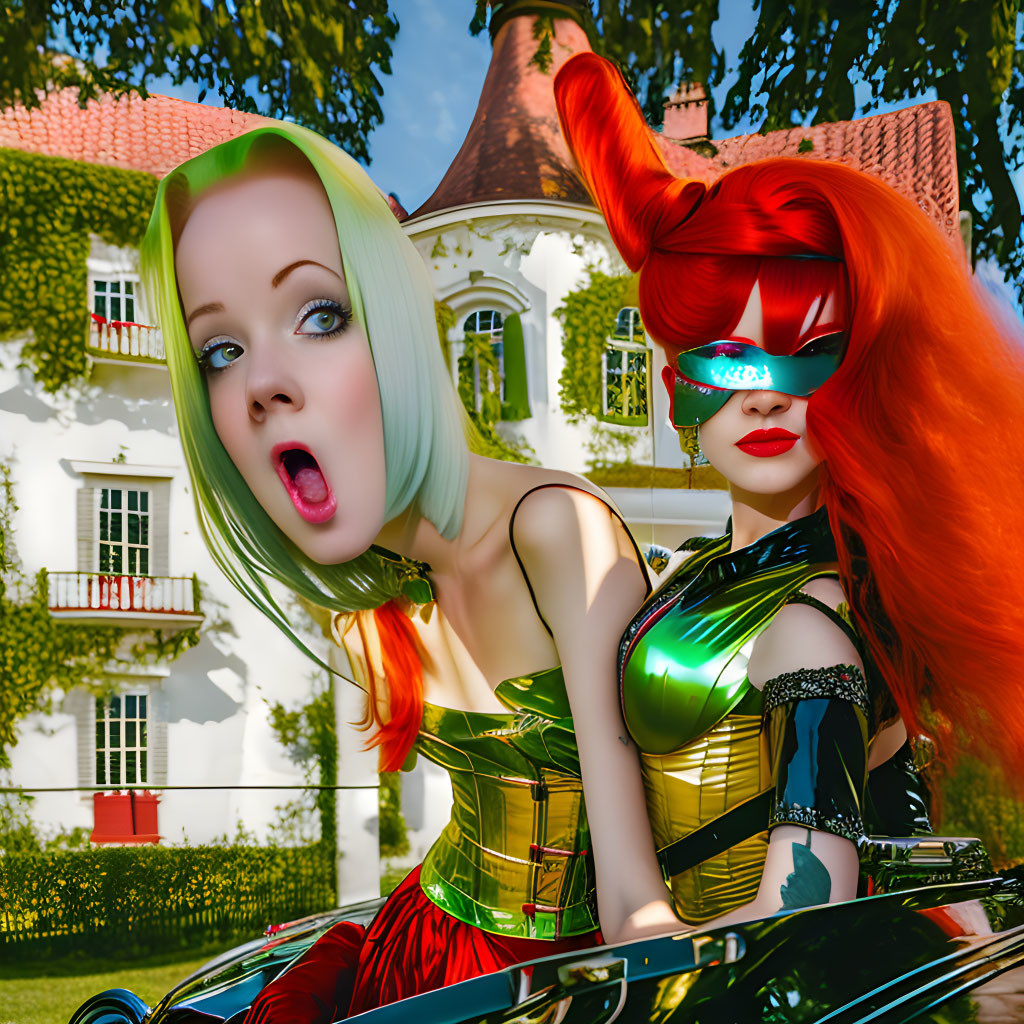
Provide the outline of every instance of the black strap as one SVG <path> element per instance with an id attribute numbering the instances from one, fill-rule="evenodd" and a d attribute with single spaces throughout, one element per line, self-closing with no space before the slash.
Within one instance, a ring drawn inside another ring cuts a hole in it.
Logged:
<path id="1" fill-rule="evenodd" d="M 665 873 L 670 877 L 677 875 L 696 865 L 720 855 L 741 841 L 767 829 L 771 812 L 774 789 L 767 789 L 730 809 L 724 814 L 658 852 L 658 859 Z"/>
<path id="2" fill-rule="evenodd" d="M 796 591 L 787 598 L 786 604 L 803 604 L 811 607 L 820 612 L 841 629 L 857 650 L 861 649 L 861 640 L 852 626 L 836 609 L 814 597 L 802 591 Z"/>
<path id="3" fill-rule="evenodd" d="M 636 542 L 623 519 L 615 509 L 594 492 L 567 483 L 551 482 L 534 487 L 524 493 L 516 504 L 510 517 L 508 530 L 510 546 L 527 586 L 537 616 L 544 628 L 553 639 L 553 633 L 540 611 L 531 582 L 516 548 L 513 533 L 513 525 L 519 508 L 529 495 L 537 491 L 554 487 L 577 491 L 589 495 L 602 503 L 620 524 L 632 546 L 645 583 L 645 597 L 651 593 L 650 581 L 644 568 L 645 560 Z"/>

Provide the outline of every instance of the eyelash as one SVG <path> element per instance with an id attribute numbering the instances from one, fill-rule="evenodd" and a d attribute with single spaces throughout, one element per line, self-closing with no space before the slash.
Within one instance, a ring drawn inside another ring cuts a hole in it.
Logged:
<path id="1" fill-rule="evenodd" d="M 342 333 L 351 324 L 353 317 L 351 308 L 331 299 L 318 299 L 308 303 L 300 310 L 296 320 L 296 333 L 318 338 L 332 338 Z M 329 310 L 338 316 L 340 323 L 329 331 L 310 333 L 298 331 L 313 315 L 322 310 Z"/>
<path id="2" fill-rule="evenodd" d="M 339 335 L 350 326 L 353 318 L 351 308 L 331 299 L 318 299 L 308 303 L 301 308 L 296 318 L 295 333 L 307 337 L 319 339 L 330 339 Z M 236 341 L 227 339 L 211 339 L 196 356 L 200 371 L 206 374 L 214 374 L 226 370 L 228 366 L 212 366 L 211 361 L 216 353 L 230 347 L 242 348 Z M 330 330 L 323 332 L 306 332 L 299 330 L 313 315 L 322 310 L 329 310 L 339 318 L 339 324 Z"/>

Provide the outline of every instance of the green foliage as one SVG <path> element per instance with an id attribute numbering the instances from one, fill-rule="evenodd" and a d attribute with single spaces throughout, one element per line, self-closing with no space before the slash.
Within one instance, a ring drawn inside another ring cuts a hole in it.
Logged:
<path id="1" fill-rule="evenodd" d="M 380 777 L 379 800 L 379 844 L 381 857 L 389 857 L 402 856 L 408 853 L 410 848 L 405 820 L 401 808 L 401 772 L 381 772 Z"/>
<path id="2" fill-rule="evenodd" d="M 508 441 L 497 432 L 494 424 L 501 414 L 500 392 L 497 388 L 497 361 L 488 343 L 487 352 L 481 351 L 485 367 L 480 381 L 490 381 L 491 392 L 482 410 L 477 410 L 473 385 L 473 366 L 464 356 L 459 359 L 457 369 L 457 389 L 468 418 L 467 441 L 471 452 L 500 460 L 527 463 L 533 461 L 533 450 L 523 442 Z M 435 319 L 439 340 L 446 366 L 450 366 L 451 358 L 448 333 L 456 324 L 455 314 L 449 305 L 435 300 Z M 487 336 L 467 335 L 467 352 L 475 339 Z M 483 343 L 476 347 L 483 348 Z"/>
<path id="3" fill-rule="evenodd" d="M 653 124 L 661 125 L 664 115 L 664 100 L 684 81 L 698 81 L 708 86 L 709 117 L 713 110 L 711 88 L 721 83 L 725 71 L 724 54 L 714 44 L 712 28 L 719 18 L 719 0 L 597 0 L 593 5 L 598 37 L 594 49 L 619 64 L 635 93 L 647 119 Z"/>
<path id="4" fill-rule="evenodd" d="M 28 589 L 8 587 L 0 598 L 0 766 L 9 767 L 9 751 L 16 743 L 16 723 L 28 713 L 45 707 L 48 695 L 55 689 L 68 690 L 81 686 L 93 687 L 109 664 L 117 662 L 124 630 L 113 626 L 84 626 L 60 622 L 49 614 L 45 571 L 40 573 Z"/>
<path id="5" fill-rule="evenodd" d="M 1024 270 L 1024 245 L 1021 238 L 1021 207 L 1009 173 L 1024 162 L 1024 51 L 1018 47 L 1019 0 L 980 0 L 951 4 L 942 0 L 869 0 L 858 4 L 841 0 L 756 0 L 757 26 L 741 51 L 737 79 L 727 96 L 722 113 L 726 128 L 749 116 L 762 121 L 762 130 L 844 119 L 872 111 L 882 104 L 915 98 L 931 88 L 952 107 L 956 133 L 961 208 L 972 211 L 976 256 L 993 256 L 1018 283 Z M 852 83 L 859 78 L 870 84 L 870 100 L 858 108 Z"/>
<path id="6" fill-rule="evenodd" d="M 320 843 L 333 862 L 336 854 L 336 791 L 338 756 L 334 695 L 334 678 L 324 673 L 316 673 L 315 696 L 301 708 L 289 710 L 279 701 L 270 705 L 270 725 L 278 740 L 287 749 L 292 760 L 306 768 L 307 781 L 318 786 L 312 801 L 319 820 Z M 299 828 L 298 822 L 310 808 L 304 802 L 298 805 L 294 803 L 277 808 L 283 824 L 290 820 Z"/>
<path id="7" fill-rule="evenodd" d="M 615 61 L 623 70 L 648 119 L 654 124 L 662 123 L 664 99 L 683 81 L 694 80 L 713 86 L 723 81 L 724 56 L 712 39 L 712 26 L 719 18 L 719 0 L 562 0 L 560 5 L 584 27 L 595 51 Z M 470 30 L 474 35 L 489 27 L 492 39 L 496 31 L 510 16 L 520 13 L 537 13 L 533 34 L 538 46 L 530 62 L 546 73 L 551 68 L 554 22 L 551 6 L 522 0 L 477 0 Z"/>
<path id="8" fill-rule="evenodd" d="M 0 148 L 0 340 L 32 334 L 22 356 L 45 389 L 52 392 L 87 374 L 85 343 L 88 325 L 87 266 L 90 232 L 117 246 L 139 246 L 155 196 L 156 180 L 151 175 Z"/>
<path id="9" fill-rule="evenodd" d="M 145 92 L 148 85 L 165 74 L 173 84 L 194 83 L 220 93 L 227 107 L 294 119 L 332 139 L 357 158 L 368 160 L 367 135 L 382 120 L 379 73 L 390 74 L 390 59 L 399 21 L 389 12 L 387 0 L 321 0 L 317 3 L 234 3 L 223 0 L 105 0 L 40 4 L 31 0 L 11 0 L 4 4 L 4 30 L 0 35 L 0 105 L 38 105 L 37 91 L 77 86 L 81 103 L 102 93 Z"/>
<path id="10" fill-rule="evenodd" d="M 10 767 L 9 752 L 16 742 L 17 721 L 32 712 L 46 707 L 49 697 L 57 690 L 65 692 L 80 686 L 99 694 L 110 688 L 103 681 L 111 668 L 170 660 L 198 641 L 198 629 L 185 630 L 165 636 L 158 631 L 142 632 L 130 647 L 125 644 L 127 632 L 122 626 L 82 625 L 56 619 L 49 612 L 46 570 L 41 570 L 32 581 L 27 579 L 9 556 L 13 548 L 11 524 L 15 508 L 8 466 L 0 464 L 0 538 L 9 558 L 4 581 L 0 581 L 0 767 Z"/>
<path id="11" fill-rule="evenodd" d="M 631 304 L 631 294 L 635 287 L 631 276 L 611 276 L 590 266 L 586 283 L 566 296 L 565 303 L 553 313 L 562 325 L 563 337 L 564 368 L 559 381 L 561 405 L 571 422 L 578 422 L 588 416 L 600 417 L 602 413 L 602 355 L 620 309 Z"/>
<path id="12" fill-rule="evenodd" d="M 499 363 L 492 344 L 490 335 L 465 332 L 463 351 L 457 362 L 457 388 L 459 396 L 467 411 L 478 413 L 484 422 L 492 425 L 500 418 L 501 410 L 500 388 L 501 384 Z"/>
<path id="13" fill-rule="evenodd" d="M 995 866 L 999 869 L 1024 862 L 1024 806 L 1009 793 L 997 769 L 971 757 L 963 757 L 952 774 L 942 782 L 941 819 L 940 834 L 976 836 L 983 840 Z"/>
<path id="14" fill-rule="evenodd" d="M 593 427 L 585 444 L 588 456 L 585 469 L 589 472 L 616 465 L 633 466 L 632 452 L 639 438 L 636 431 L 618 429 L 598 423 Z"/>
<path id="15" fill-rule="evenodd" d="M 91 830 L 80 825 L 68 830 L 53 830 L 48 834 L 40 831 L 30 814 L 29 809 L 35 798 L 27 794 L 19 792 L 0 793 L 0 856 L 16 853 L 36 853 L 75 850 L 88 850 L 90 846 L 89 838 Z"/>
<path id="16" fill-rule="evenodd" d="M 111 848 L 41 853 L 13 853 L 0 857 L 0 945 L 5 959 L 60 955 L 72 950 L 102 947 L 107 955 L 167 950 L 217 938 L 223 941 L 256 934 L 269 924 L 292 919 L 333 906 L 333 860 L 321 845 L 290 849 L 235 844 L 230 846 Z"/>

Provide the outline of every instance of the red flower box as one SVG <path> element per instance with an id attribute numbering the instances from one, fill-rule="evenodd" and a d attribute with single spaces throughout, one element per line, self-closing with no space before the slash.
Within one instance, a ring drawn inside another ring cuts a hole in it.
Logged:
<path id="1" fill-rule="evenodd" d="M 159 796 L 146 790 L 140 791 L 130 790 L 123 793 L 95 793 L 93 798 L 94 806 L 94 828 L 89 840 L 93 843 L 154 844 L 159 842 L 157 807 Z"/>

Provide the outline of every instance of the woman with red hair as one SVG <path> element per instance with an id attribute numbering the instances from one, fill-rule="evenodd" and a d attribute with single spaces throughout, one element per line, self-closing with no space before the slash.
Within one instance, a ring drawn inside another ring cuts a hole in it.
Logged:
<path id="1" fill-rule="evenodd" d="M 690 924 L 757 918 L 788 908 L 852 898 L 858 882 L 857 840 L 869 830 L 895 835 L 928 827 L 923 804 L 893 798 L 914 782 L 906 736 L 931 732 L 943 763 L 964 749 L 982 752 L 1018 781 L 1024 776 L 1024 489 L 1016 459 L 1024 417 L 1024 370 L 1020 351 L 1003 337 L 973 288 L 962 257 L 919 208 L 876 179 L 836 164 L 810 159 L 773 159 L 727 171 L 713 186 L 677 178 L 666 168 L 630 90 L 611 63 L 588 53 L 568 61 L 554 83 L 563 130 L 624 262 L 639 275 L 639 308 L 647 329 L 669 357 L 666 381 L 684 448 L 702 451 L 731 484 L 732 520 L 726 537 L 700 540 L 632 621 L 620 646 L 620 687 L 625 723 L 640 752 L 653 835 L 681 917 Z"/>

